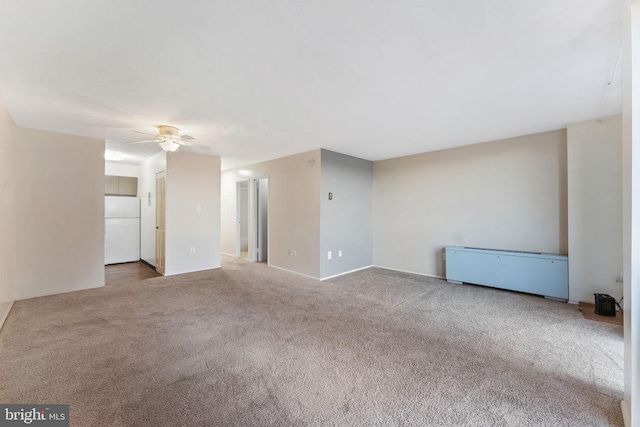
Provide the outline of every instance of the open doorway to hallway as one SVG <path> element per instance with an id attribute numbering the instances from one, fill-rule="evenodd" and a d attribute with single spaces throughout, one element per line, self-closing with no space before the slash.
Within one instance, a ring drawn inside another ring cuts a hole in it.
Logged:
<path id="1" fill-rule="evenodd" d="M 237 219 L 236 220 L 236 257 L 246 259 L 250 258 L 249 255 L 249 180 L 236 182 Z"/>

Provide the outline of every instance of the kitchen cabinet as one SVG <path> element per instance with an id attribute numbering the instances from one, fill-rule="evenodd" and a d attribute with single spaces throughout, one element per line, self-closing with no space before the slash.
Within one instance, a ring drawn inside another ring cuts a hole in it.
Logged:
<path id="1" fill-rule="evenodd" d="M 130 177 L 118 176 L 106 175 L 105 178 L 105 195 L 133 196 L 137 196 L 137 177 Z"/>

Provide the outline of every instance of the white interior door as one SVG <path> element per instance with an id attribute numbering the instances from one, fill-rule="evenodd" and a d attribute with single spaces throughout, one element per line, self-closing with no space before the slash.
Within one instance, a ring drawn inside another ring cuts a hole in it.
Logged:
<path id="1" fill-rule="evenodd" d="M 236 240 L 236 257 L 240 257 L 243 252 L 245 258 L 250 257 L 249 250 L 249 180 L 242 181 L 237 182 L 236 195 L 237 205 L 236 209 L 237 215 Z"/>
<path id="2" fill-rule="evenodd" d="M 260 262 L 264 261 L 268 261 L 268 254 L 269 206 L 269 187 L 268 178 L 254 179 L 256 202 L 256 240 L 256 261 Z"/>
<path id="3" fill-rule="evenodd" d="M 165 180 L 166 176 L 164 171 L 156 174 L 156 271 L 164 276 L 165 273 Z"/>

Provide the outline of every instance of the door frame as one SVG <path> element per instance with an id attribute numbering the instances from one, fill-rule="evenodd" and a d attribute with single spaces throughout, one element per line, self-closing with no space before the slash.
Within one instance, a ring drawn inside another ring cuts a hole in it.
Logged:
<path id="1" fill-rule="evenodd" d="M 156 264 L 155 268 L 158 273 L 164 276 L 166 269 L 166 186 L 166 171 L 162 171 L 157 173 L 156 174 L 156 213 L 155 228 Z M 160 211 L 162 218 L 161 225 L 159 222 L 158 214 Z M 161 188 L 159 188 L 159 181 L 162 180 Z M 160 226 L 162 226 L 162 230 L 160 230 Z M 160 234 L 162 238 L 158 238 Z"/>

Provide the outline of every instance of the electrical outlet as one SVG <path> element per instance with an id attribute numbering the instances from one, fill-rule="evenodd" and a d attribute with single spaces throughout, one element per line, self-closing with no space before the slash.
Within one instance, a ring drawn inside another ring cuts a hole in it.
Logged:
<path id="1" fill-rule="evenodd" d="M 341 257 L 342 257 L 342 250 L 339 250 L 338 252 L 338 256 Z"/>
<path id="2" fill-rule="evenodd" d="M 202 211 L 202 207 L 201 204 L 197 204 L 196 207 L 196 212 L 200 212 Z"/>
<path id="3" fill-rule="evenodd" d="M 295 256 L 297 255 L 296 250 L 292 249 L 289 249 L 288 252 L 289 256 Z"/>
<path id="4" fill-rule="evenodd" d="M 196 249 L 195 247 L 191 247 L 190 249 L 190 253 L 191 255 L 196 254 Z"/>
<path id="5" fill-rule="evenodd" d="M 332 259 L 332 252 L 330 251 L 328 251 L 327 259 L 330 260 Z"/>

